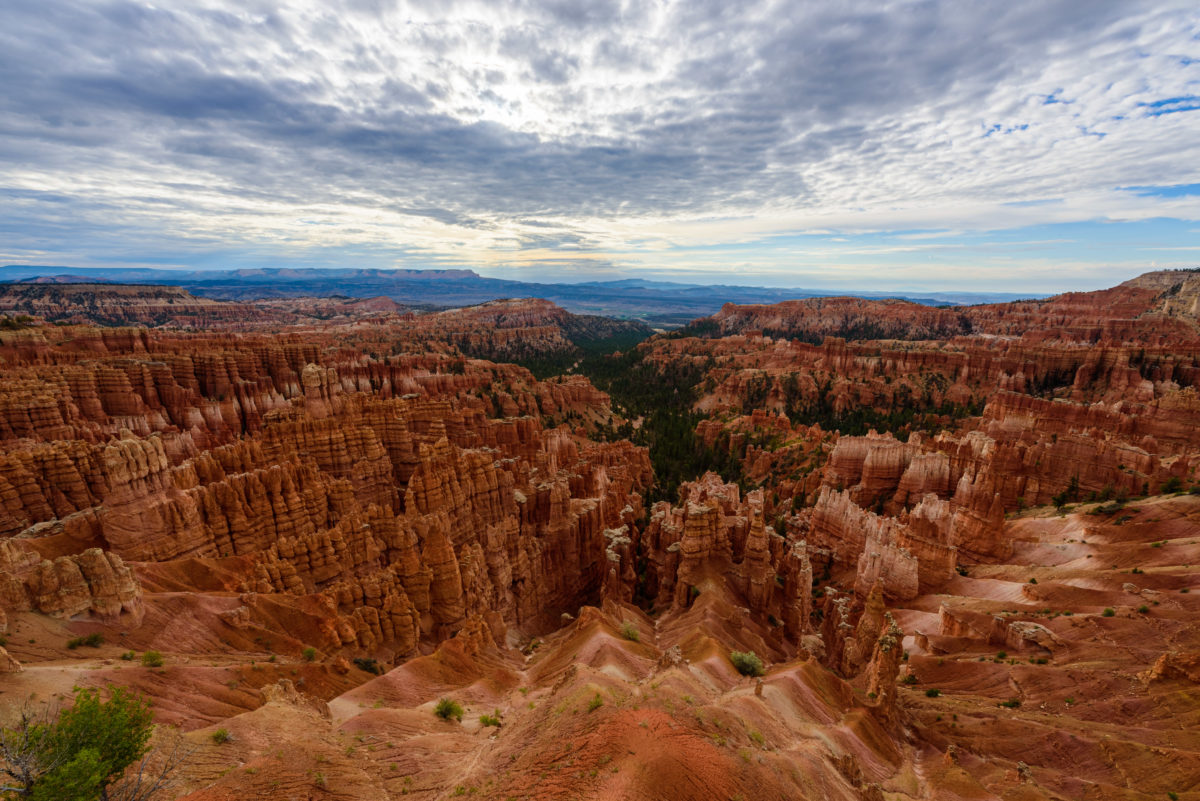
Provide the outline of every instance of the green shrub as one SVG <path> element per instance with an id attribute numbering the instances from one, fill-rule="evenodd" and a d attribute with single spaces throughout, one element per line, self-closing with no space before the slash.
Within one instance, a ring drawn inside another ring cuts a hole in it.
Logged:
<path id="1" fill-rule="evenodd" d="M 1182 480 L 1177 476 L 1170 476 L 1160 487 L 1160 493 L 1174 493 L 1182 490 Z"/>
<path id="2" fill-rule="evenodd" d="M 54 715 L 24 711 L 12 727 L 0 730 L 0 741 L 9 773 L 4 780 L 5 797 L 26 798 L 35 801 L 85 801 L 112 797 L 109 786 L 120 778 L 128 766 L 142 758 L 149 749 L 148 742 L 154 728 L 151 711 L 144 700 L 119 687 L 111 687 L 105 702 L 96 690 L 76 689 L 73 707 Z"/>
<path id="3" fill-rule="evenodd" d="M 384 671 L 375 659 L 371 658 L 357 657 L 352 660 L 356 666 L 365 671 L 377 675 L 382 675 Z"/>
<path id="4" fill-rule="evenodd" d="M 480 716 L 480 724 L 485 727 L 501 727 L 501 718 L 499 710 L 497 708 L 492 715 L 485 714 Z"/>
<path id="5" fill-rule="evenodd" d="M 1142 605 L 1138 607 L 1137 612 L 1141 614 L 1146 614 L 1150 611 L 1148 605 Z"/>
<path id="6" fill-rule="evenodd" d="M 754 651 L 744 652 L 732 651 L 730 654 L 730 659 L 738 672 L 745 676 L 760 676 L 764 674 L 764 666 L 762 660 Z"/>
<path id="7" fill-rule="evenodd" d="M 588 702 L 588 711 L 589 713 L 594 711 L 603 705 L 603 699 L 599 693 L 596 693 L 594 697 Z"/>
<path id="8" fill-rule="evenodd" d="M 224 744 L 230 741 L 232 737 L 228 729 L 222 727 L 214 731 L 210 736 L 213 743 L 219 745 Z"/>
<path id="9" fill-rule="evenodd" d="M 999 703 L 999 706 L 1007 708 L 1017 708 L 1021 706 L 1021 701 L 1017 699 L 1010 699 Z"/>
<path id="10" fill-rule="evenodd" d="M 158 650 L 148 650 L 141 655 L 141 663 L 144 667 L 155 668 L 162 667 L 164 663 L 163 655 Z"/>
<path id="11" fill-rule="evenodd" d="M 134 661 L 138 655 L 133 651 L 127 651 L 122 654 L 120 658 L 125 661 Z"/>
<path id="12" fill-rule="evenodd" d="M 619 629 L 621 636 L 626 639 L 635 642 L 640 642 L 640 633 L 636 626 L 630 622 L 623 622 Z"/>
<path id="13" fill-rule="evenodd" d="M 315 648 L 311 647 L 307 647 L 303 649 L 302 654 L 303 659 L 308 662 L 312 662 L 315 660 L 317 653 Z"/>
<path id="14" fill-rule="evenodd" d="M 932 688 L 927 689 L 925 693 L 927 697 L 934 698 L 938 698 L 941 694 L 940 689 Z"/>
<path id="15" fill-rule="evenodd" d="M 447 697 L 443 697 L 437 703 L 434 710 L 435 715 L 443 720 L 448 720 L 453 718 L 461 723 L 463 715 L 463 708 L 455 701 Z"/>
<path id="16" fill-rule="evenodd" d="M 68 649 L 74 650 L 82 646 L 97 648 L 104 642 L 104 638 L 102 634 L 98 633 L 91 634 L 71 639 L 65 644 Z"/>
<path id="17" fill-rule="evenodd" d="M 1111 617 L 1115 616 L 1115 609 L 1111 608 L 1105 608 L 1102 613 L 1102 616 L 1107 617 Z"/>

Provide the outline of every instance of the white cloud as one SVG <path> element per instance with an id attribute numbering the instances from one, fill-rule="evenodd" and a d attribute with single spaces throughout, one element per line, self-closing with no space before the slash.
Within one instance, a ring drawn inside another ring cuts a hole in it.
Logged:
<path id="1" fill-rule="evenodd" d="M 632 268 L 681 268 L 703 248 L 816 230 L 842 233 L 932 228 L 975 231 L 1084 220 L 1200 219 L 1200 197 L 1144 197 L 1119 187 L 1200 182 L 1199 111 L 1182 111 L 1200 79 L 1200 24 L 1192 4 L 1168 2 L 825 2 L 564 2 L 310 3 L 180 2 L 157 8 L 122 1 L 103 6 L 52 1 L 9 8 L 0 49 L 0 213 L 13 259 L 47 256 L 124 258 L 146 238 L 185 253 L 240 246 L 285 256 L 309 249 L 364 248 L 407 258 L 499 265 L 565 258 L 614 259 Z M 886 252 L 851 242 L 835 254 L 843 257 Z M 762 249 L 746 259 L 747 271 L 775 259 Z"/>

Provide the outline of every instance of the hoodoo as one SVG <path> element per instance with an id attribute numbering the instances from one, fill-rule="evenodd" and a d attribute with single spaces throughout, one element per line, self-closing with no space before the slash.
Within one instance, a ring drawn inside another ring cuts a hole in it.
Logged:
<path id="1" fill-rule="evenodd" d="M 610 341 L 616 329 L 539 301 L 506 301 L 426 315 L 370 303 L 317 319 L 308 301 L 226 304 L 160 291 L 31 284 L 13 292 L 32 316 L 0 330 L 0 667 L 12 698 L 38 698 L 74 687 L 128 687 L 152 700 L 155 721 L 177 727 L 196 755 L 178 768 L 172 797 L 197 801 L 251 797 L 428 797 L 735 798 L 1150 798 L 1189 791 L 1200 768 L 1200 743 L 1189 724 L 1200 642 L 1192 565 L 1200 563 L 1200 346 L 1189 274 L 1153 273 L 1108 291 L 946 311 L 902 303 L 836 299 L 737 307 L 618 352 L 577 347 L 581 335 Z M 1082 797 L 1079 764 L 1091 764 Z M 280 727 L 296 728 L 281 750 Z"/>

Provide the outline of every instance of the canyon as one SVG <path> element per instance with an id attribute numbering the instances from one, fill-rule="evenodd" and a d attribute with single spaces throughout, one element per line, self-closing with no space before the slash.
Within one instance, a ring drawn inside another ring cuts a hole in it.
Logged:
<path id="1" fill-rule="evenodd" d="M 6 285 L 0 299 L 0 692 L 7 709 L 69 696 L 73 686 L 127 686 L 151 700 L 161 740 L 181 736 L 191 751 L 165 797 L 202 801 L 245 799 L 539 798 L 654 799 L 1200 799 L 1200 391 L 1200 271 L 1159 271 L 1106 290 L 1001 304 L 937 307 L 896 300 L 821 298 L 725 307 L 673 331 L 569 312 L 543 299 L 511 299 L 436 311 L 384 299 L 321 297 L 215 300 L 172 287 L 42 283 Z M 461 705 L 458 717 L 434 714 L 443 698 Z"/>

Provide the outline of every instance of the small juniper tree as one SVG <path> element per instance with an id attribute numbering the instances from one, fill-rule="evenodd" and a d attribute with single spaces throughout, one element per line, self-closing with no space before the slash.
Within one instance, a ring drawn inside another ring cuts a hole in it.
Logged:
<path id="1" fill-rule="evenodd" d="M 742 675 L 755 677 L 763 675 L 764 671 L 764 666 L 762 660 L 754 651 L 744 652 L 732 651 L 729 658 L 735 667 Z"/>
<path id="2" fill-rule="evenodd" d="M 154 728 L 148 703 L 125 688 L 110 688 L 106 702 L 95 689 L 77 689 L 72 707 L 60 712 L 23 710 L 14 726 L 0 731 L 0 791 L 17 798 L 41 801 L 146 801 L 166 786 L 168 776 L 186 756 L 177 744 L 171 753 L 151 763 L 149 742 Z M 136 764 L 128 777 L 125 772 Z"/>

